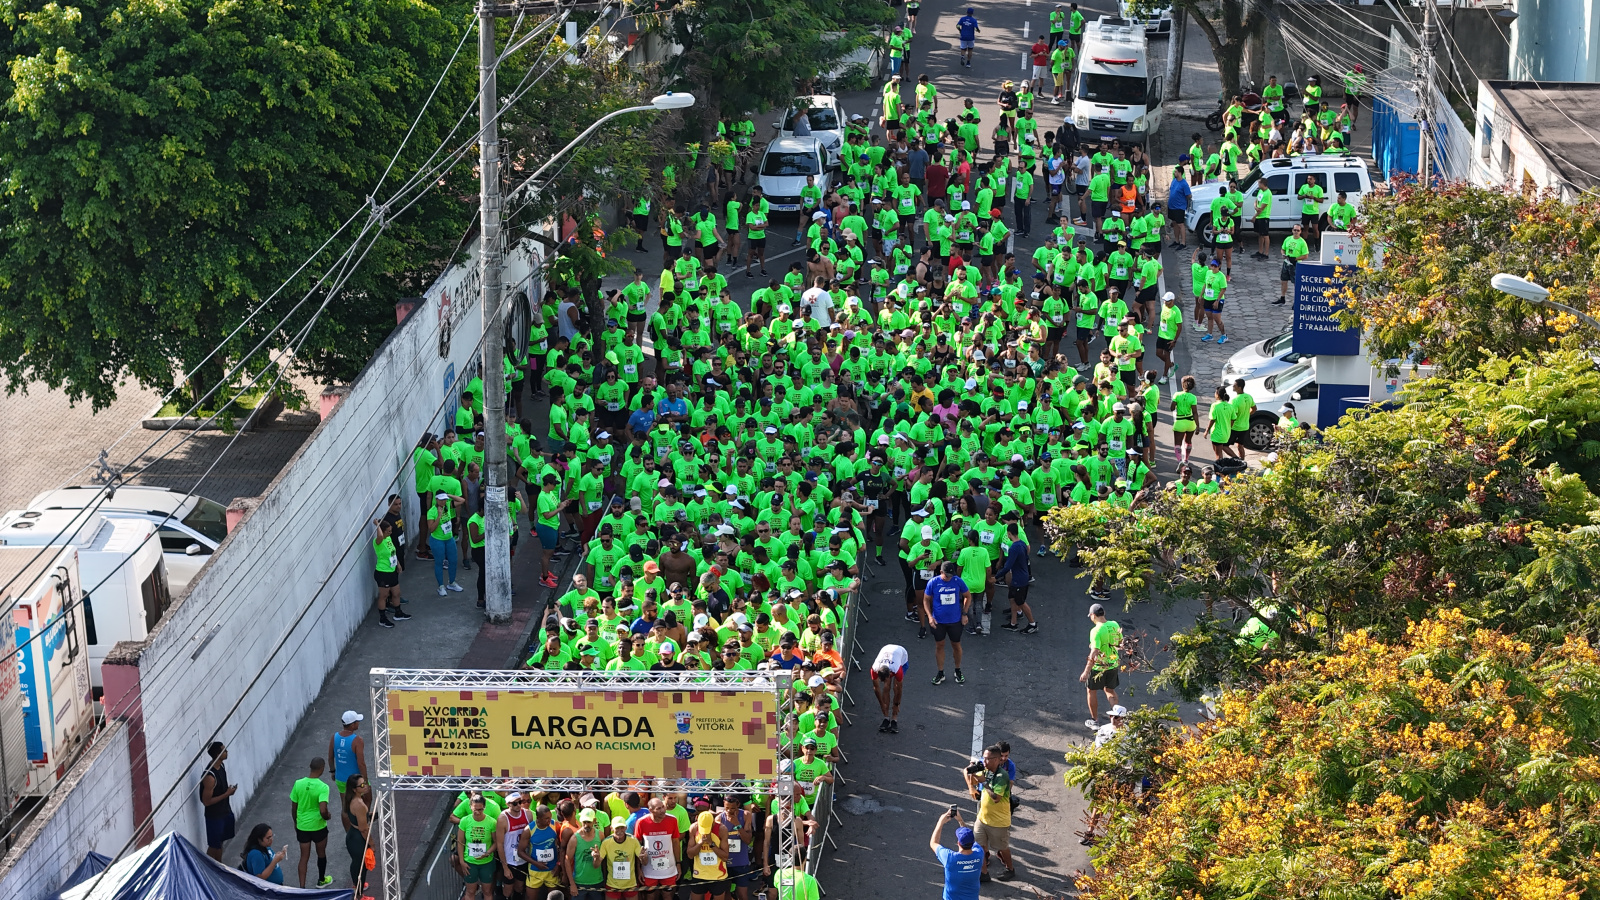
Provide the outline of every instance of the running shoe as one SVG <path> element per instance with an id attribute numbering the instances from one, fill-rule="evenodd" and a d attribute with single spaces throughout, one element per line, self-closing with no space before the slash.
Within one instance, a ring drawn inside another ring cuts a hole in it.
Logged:
<path id="1" fill-rule="evenodd" d="M 919 627 L 919 631 L 917 635 L 918 639 L 924 639 L 927 637 L 928 631 L 926 627 Z"/>
<path id="2" fill-rule="evenodd" d="M 1227 335 L 1223 334 L 1216 342 L 1219 346 L 1227 343 L 1228 339 Z"/>
<path id="3" fill-rule="evenodd" d="M 1031 622 L 1019 632 L 1022 634 L 1035 634 L 1039 629 L 1037 622 Z"/>
<path id="4" fill-rule="evenodd" d="M 1003 629 L 1011 631 L 1018 631 L 1018 625 L 1014 622 L 1007 622 L 1000 625 Z"/>
<path id="5" fill-rule="evenodd" d="M 333 880 L 331 876 L 323 876 L 318 882 L 318 887 L 326 887 L 332 884 Z"/>
<path id="6" fill-rule="evenodd" d="M 919 622 L 919 616 L 914 611 L 907 611 L 904 617 L 907 622 Z"/>
<path id="7" fill-rule="evenodd" d="M 945 682 L 946 678 L 943 672 L 939 670 L 933 678 L 931 682 L 934 685 L 940 685 Z"/>
<path id="8" fill-rule="evenodd" d="M 548 573 L 540 579 L 541 584 L 550 588 L 556 588 L 558 583 L 553 573 Z"/>
<path id="9" fill-rule="evenodd" d="M 446 586 L 449 592 L 463 592 L 464 588 L 455 582 L 451 582 Z"/>
<path id="10" fill-rule="evenodd" d="M 955 669 L 954 673 L 955 681 L 959 684 L 965 684 L 965 679 L 961 669 Z"/>
<path id="11" fill-rule="evenodd" d="M 1272 300 L 1272 305 L 1286 305 L 1286 297 L 1279 296 L 1281 297 L 1273 301 Z"/>
<path id="12" fill-rule="evenodd" d="M 386 628 L 394 628 L 395 624 L 393 621 L 386 617 L 380 616 L 379 625 Z"/>
<path id="13" fill-rule="evenodd" d="M 875 564 L 880 567 L 886 567 L 886 562 L 880 554 L 875 557 Z"/>
<path id="14" fill-rule="evenodd" d="M 392 614 L 393 619 L 398 620 L 404 620 L 412 618 L 414 616 L 399 609 L 395 609 Z"/>
<path id="15" fill-rule="evenodd" d="M 889 727 L 888 729 L 889 733 L 893 733 L 897 734 L 899 732 L 897 720 L 891 719 L 889 722 Z"/>
<path id="16" fill-rule="evenodd" d="M 444 585 L 439 585 L 437 590 L 438 596 L 447 596 L 447 590 Z"/>
<path id="17" fill-rule="evenodd" d="M 886 718 L 882 720 L 882 722 L 878 730 L 881 733 L 887 733 L 889 728 L 890 720 Z"/>
<path id="18" fill-rule="evenodd" d="M 1210 334 L 1207 334 L 1201 338 L 1201 342 L 1209 342 L 1214 340 L 1214 336 Z"/>

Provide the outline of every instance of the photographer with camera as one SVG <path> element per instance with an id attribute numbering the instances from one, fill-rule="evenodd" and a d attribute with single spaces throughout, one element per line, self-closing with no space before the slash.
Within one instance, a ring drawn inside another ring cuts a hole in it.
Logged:
<path id="1" fill-rule="evenodd" d="M 953 804 L 939 817 L 928 844 L 944 869 L 943 900 L 978 900 L 980 881 L 988 880 L 986 869 L 987 856 L 984 847 L 976 845 L 975 830 L 964 825 L 957 807 Z M 952 819 L 958 826 L 955 833 L 957 849 L 951 850 L 941 844 L 942 829 Z"/>
<path id="2" fill-rule="evenodd" d="M 996 877 L 1003 881 L 1009 881 L 1016 876 L 1010 852 L 1009 837 L 1011 822 L 1012 771 L 1005 758 L 1005 751 L 998 745 L 991 745 L 983 750 L 982 759 L 971 764 L 965 769 L 965 778 L 970 795 L 979 801 L 979 808 L 976 835 L 985 851 L 997 855 L 1006 870 Z"/>

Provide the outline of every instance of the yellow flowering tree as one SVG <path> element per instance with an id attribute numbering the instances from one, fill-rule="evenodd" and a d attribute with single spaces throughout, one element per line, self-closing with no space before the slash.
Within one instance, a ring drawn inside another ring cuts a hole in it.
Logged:
<path id="1" fill-rule="evenodd" d="M 1413 185 L 1397 185 L 1391 194 L 1366 196 L 1355 230 L 1368 249 L 1350 281 L 1351 316 L 1366 328 L 1369 348 L 1377 359 L 1424 357 L 1450 371 L 1464 371 L 1491 357 L 1540 351 L 1571 333 L 1574 340 L 1595 341 L 1596 335 L 1574 331 L 1574 317 L 1546 310 L 1492 289 L 1490 279 L 1500 271 L 1525 276 L 1550 289 L 1554 300 L 1593 314 L 1600 314 L 1600 197 L 1589 196 L 1572 205 L 1540 193 L 1514 193 L 1459 184 L 1423 190 Z M 1370 249 L 1382 247 L 1381 266 L 1374 267 Z"/>
<path id="2" fill-rule="evenodd" d="M 1108 824 L 1091 853 L 1096 873 L 1078 879 L 1081 896 L 1095 900 L 1262 898 L 1481 898 L 1485 900 L 1575 900 L 1600 896 L 1600 656 L 1588 641 L 1574 638 L 1543 647 L 1473 624 L 1462 612 L 1446 610 L 1412 625 L 1394 641 L 1380 641 L 1364 629 L 1346 633 L 1332 654 L 1275 661 L 1259 690 L 1224 694 L 1214 720 L 1191 728 L 1164 730 L 1151 757 L 1157 777 L 1144 786 L 1113 778 L 1081 778 L 1118 755 L 1122 737 L 1066 756 Z M 1127 740 L 1149 741 L 1147 730 L 1128 730 Z"/>

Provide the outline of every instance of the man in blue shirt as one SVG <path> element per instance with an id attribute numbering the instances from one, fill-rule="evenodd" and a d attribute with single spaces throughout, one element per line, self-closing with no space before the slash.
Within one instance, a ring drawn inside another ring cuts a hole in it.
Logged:
<path id="1" fill-rule="evenodd" d="M 940 816 L 930 839 L 930 847 L 943 867 L 944 873 L 943 900 L 978 900 L 981 880 L 984 874 L 987 852 L 981 847 L 976 845 L 974 829 L 962 825 L 959 813 L 953 808 Z M 951 850 L 940 843 L 943 828 L 953 817 L 957 823 L 956 838 L 958 850 Z"/>
<path id="2" fill-rule="evenodd" d="M 945 639 L 949 639 L 953 648 L 954 675 L 957 684 L 964 684 L 964 677 L 961 669 L 962 653 L 960 642 L 967 619 L 967 611 L 971 596 L 968 586 L 956 573 L 957 568 L 954 562 L 947 561 L 942 564 L 940 575 L 928 581 L 923 597 L 925 620 L 932 622 L 932 633 L 936 642 L 935 647 L 937 670 L 931 682 L 936 686 L 945 682 L 944 663 Z"/>
<path id="3" fill-rule="evenodd" d="M 975 44 L 975 36 L 979 29 L 977 21 L 973 15 L 974 7 L 968 7 L 964 16 L 957 21 L 962 66 L 971 67 L 972 52 Z"/>
<path id="4" fill-rule="evenodd" d="M 647 434 L 653 425 L 655 417 L 654 407 L 643 406 L 631 414 L 627 423 L 628 437 L 631 442 L 633 435 Z"/>
<path id="5" fill-rule="evenodd" d="M 1037 623 L 1027 602 L 1027 598 L 1032 578 L 1027 544 L 1022 538 L 1021 530 L 1014 513 L 1009 513 L 1006 533 L 1009 544 L 1005 561 L 995 575 L 996 584 L 1009 575 L 1008 597 L 1010 601 L 1008 622 L 1000 627 L 1014 631 L 1018 630 L 1018 613 L 1026 617 L 1028 625 L 1020 631 L 1025 634 L 1037 633 Z"/>
<path id="6" fill-rule="evenodd" d="M 668 396 L 657 403 L 655 411 L 657 420 L 671 424 L 676 425 L 686 421 L 688 416 L 688 405 L 682 394 L 683 390 L 679 383 L 668 384 Z"/>
<path id="7" fill-rule="evenodd" d="M 1186 216 L 1192 197 L 1191 189 L 1183 168 L 1180 164 L 1173 168 L 1167 202 L 1168 218 L 1173 228 L 1175 239 L 1170 246 L 1174 250 L 1186 248 Z"/>

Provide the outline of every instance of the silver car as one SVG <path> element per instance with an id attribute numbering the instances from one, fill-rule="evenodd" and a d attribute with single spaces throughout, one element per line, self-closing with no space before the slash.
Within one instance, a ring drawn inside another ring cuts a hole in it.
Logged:
<path id="1" fill-rule="evenodd" d="M 1314 358 L 1309 355 L 1296 353 L 1292 349 L 1292 330 L 1286 330 L 1265 340 L 1248 345 L 1237 352 L 1226 362 L 1221 371 L 1221 383 L 1230 387 L 1235 379 L 1255 380 L 1279 373 L 1306 359 Z"/>

